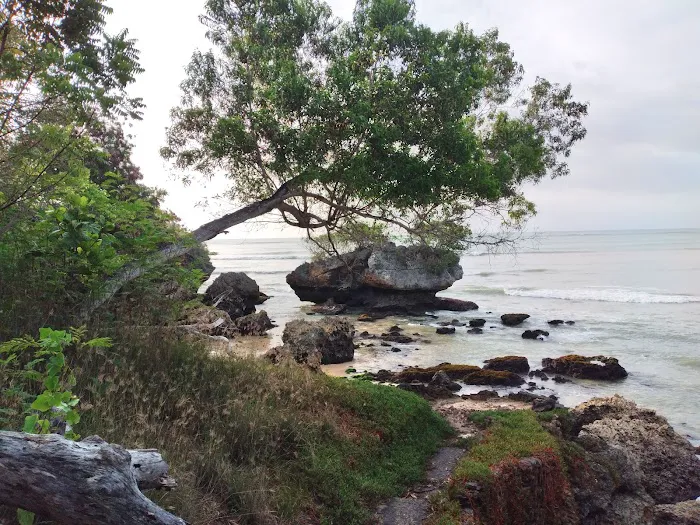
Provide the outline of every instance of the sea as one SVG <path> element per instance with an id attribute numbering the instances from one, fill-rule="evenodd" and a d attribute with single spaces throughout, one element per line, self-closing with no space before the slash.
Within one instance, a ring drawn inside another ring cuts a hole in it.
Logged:
<path id="1" fill-rule="evenodd" d="M 536 380 L 543 394 L 555 393 L 564 405 L 573 406 L 593 397 L 620 394 L 664 415 L 677 431 L 700 444 L 700 230 L 663 230 L 564 232 L 540 232 L 523 239 L 516 249 L 501 253 L 473 250 L 461 256 L 464 277 L 439 295 L 473 301 L 479 305 L 478 312 L 433 312 L 437 317 L 393 317 L 379 322 L 378 326 L 356 324 L 356 328 L 378 331 L 397 323 L 409 333 L 420 333 L 419 342 L 402 346 L 399 353 L 384 347 L 359 347 L 354 362 L 329 368 L 330 373 L 342 374 L 349 365 L 359 372 L 438 364 L 444 362 L 481 365 L 485 359 L 506 355 L 525 355 L 535 370 L 543 358 L 570 354 L 615 356 L 630 374 L 626 379 L 613 383 L 579 380 L 564 384 Z M 208 242 L 216 270 L 208 282 L 224 271 L 243 271 L 253 278 L 270 298 L 262 307 L 278 325 L 269 335 L 268 346 L 279 344 L 284 323 L 294 318 L 307 318 L 309 303 L 301 303 L 285 281 L 286 274 L 312 257 L 307 243 L 297 238 L 263 239 L 231 239 L 223 237 Z M 467 334 L 467 328 L 457 328 L 455 335 L 435 335 L 438 321 L 457 319 L 465 323 L 472 318 L 483 318 L 487 320 L 483 335 Z M 499 321 L 502 313 L 528 313 L 531 317 L 519 328 L 506 328 Z M 539 328 L 551 332 L 545 341 L 521 339 L 522 330 Z M 553 319 L 572 320 L 575 324 L 550 327 L 546 321 Z M 480 387 L 464 387 L 461 393 L 476 392 Z M 260 343 L 250 345 L 251 352 L 261 352 Z"/>

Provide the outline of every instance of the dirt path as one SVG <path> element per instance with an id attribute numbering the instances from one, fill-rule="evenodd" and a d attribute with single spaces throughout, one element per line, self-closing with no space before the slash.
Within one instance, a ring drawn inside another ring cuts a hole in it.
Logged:
<path id="1" fill-rule="evenodd" d="M 377 512 L 378 523 L 382 525 L 421 525 L 428 515 L 429 507 L 429 496 L 438 491 L 447 480 L 461 457 L 465 453 L 465 449 L 456 447 L 445 447 L 440 449 L 430 462 L 427 474 L 426 484 L 414 488 L 404 497 L 396 497 L 380 507 Z"/>

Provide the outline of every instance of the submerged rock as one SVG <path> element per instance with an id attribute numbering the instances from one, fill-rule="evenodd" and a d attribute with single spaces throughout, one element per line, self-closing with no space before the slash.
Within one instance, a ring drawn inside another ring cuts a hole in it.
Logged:
<path id="1" fill-rule="evenodd" d="M 454 334 L 456 330 L 455 327 L 451 326 L 441 326 L 436 329 L 436 333 L 441 335 Z"/>
<path id="2" fill-rule="evenodd" d="M 415 339 L 409 336 L 403 335 L 399 333 L 393 332 L 388 333 L 383 333 L 380 338 L 384 341 L 402 344 L 405 344 L 415 342 Z"/>
<path id="3" fill-rule="evenodd" d="M 554 326 L 558 326 L 564 324 L 564 320 L 556 319 L 554 320 L 549 320 L 548 323 L 549 325 Z"/>
<path id="4" fill-rule="evenodd" d="M 529 314 L 515 313 L 509 314 L 502 314 L 501 319 L 502 324 L 506 326 L 510 326 L 510 327 L 519 325 L 531 316 Z"/>
<path id="5" fill-rule="evenodd" d="M 549 332 L 543 330 L 538 329 L 534 330 L 527 330 L 522 333 L 522 339 L 530 339 L 535 340 L 539 339 L 543 340 L 543 338 L 549 336 Z"/>
<path id="6" fill-rule="evenodd" d="M 476 327 L 480 328 L 484 326 L 487 320 L 483 319 L 472 319 L 470 320 L 469 321 L 469 326 L 472 327 Z"/>
<path id="7" fill-rule="evenodd" d="M 527 358 L 522 356 L 505 356 L 490 359 L 485 361 L 484 369 L 488 370 L 507 371 L 520 374 L 524 374 L 528 372 L 530 368 Z"/>
<path id="8" fill-rule="evenodd" d="M 569 355 L 556 358 L 546 358 L 542 360 L 543 371 L 550 373 L 584 379 L 611 380 L 615 380 L 625 378 L 628 374 L 626 370 L 621 366 L 616 358 L 601 356 L 586 357 L 577 355 Z"/>
<path id="9" fill-rule="evenodd" d="M 380 246 L 363 248 L 335 257 L 303 264 L 287 275 L 287 282 L 301 300 L 322 303 L 330 299 L 339 304 L 345 304 L 351 307 L 364 307 L 375 311 L 416 313 L 427 310 L 450 309 L 461 311 L 477 308 L 474 303 L 435 297 L 437 292 L 448 288 L 464 274 L 455 257 L 430 247 L 417 246 L 405 247 L 388 243 Z"/>
<path id="10" fill-rule="evenodd" d="M 235 319 L 255 312 L 255 306 L 260 303 L 261 293 L 257 283 L 243 272 L 226 272 L 218 276 L 205 292 L 204 299 L 205 304 L 214 306 L 228 313 L 231 318 Z"/>
<path id="11" fill-rule="evenodd" d="M 483 329 L 478 327 L 475 327 L 468 330 L 467 329 L 467 333 L 472 334 L 483 334 Z"/>

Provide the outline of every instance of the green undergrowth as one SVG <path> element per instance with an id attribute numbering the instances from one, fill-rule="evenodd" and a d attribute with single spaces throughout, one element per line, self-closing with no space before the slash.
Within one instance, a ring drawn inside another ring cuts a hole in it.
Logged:
<path id="1" fill-rule="evenodd" d="M 156 502 L 194 524 L 366 524 L 378 500 L 397 494 L 423 477 L 426 460 L 451 431 L 446 422 L 431 410 L 427 402 L 412 393 L 380 385 L 311 373 L 295 365 L 273 366 L 254 358 L 213 358 L 206 348 L 193 342 L 160 333 L 121 333 L 110 334 L 115 343 L 108 353 L 76 356 L 74 364 L 78 381 L 76 391 L 86 408 L 79 430 L 82 435 L 98 434 L 106 440 L 130 447 L 158 448 L 171 466 L 172 475 L 178 480 L 178 488 L 170 493 L 149 494 Z"/>

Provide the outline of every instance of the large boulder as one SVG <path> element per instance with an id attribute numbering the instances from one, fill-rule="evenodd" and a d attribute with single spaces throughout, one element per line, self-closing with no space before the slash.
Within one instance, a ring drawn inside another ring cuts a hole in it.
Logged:
<path id="1" fill-rule="evenodd" d="M 693 446 L 682 436 L 676 433 L 666 420 L 651 410 L 640 408 L 634 403 L 616 395 L 610 398 L 594 399 L 578 406 L 572 412 L 575 428 L 579 429 L 578 440 L 601 440 L 609 447 L 622 449 L 631 457 L 633 465 L 641 472 L 641 483 L 646 491 L 656 504 L 670 504 L 697 498 L 700 494 L 700 461 Z"/>
<path id="2" fill-rule="evenodd" d="M 546 358 L 542 360 L 543 371 L 545 372 L 584 379 L 607 380 L 616 380 L 625 378 L 628 374 L 626 370 L 621 366 L 616 358 L 601 356 L 596 356 L 588 357 L 577 355 L 567 355 L 557 358 Z"/>
<path id="3" fill-rule="evenodd" d="M 338 304 L 345 304 L 351 307 L 360 307 L 372 311 L 421 313 L 427 310 L 445 309 L 466 310 L 479 308 L 472 302 L 436 297 L 436 293 L 449 287 L 463 275 L 461 266 L 449 255 L 431 248 L 418 246 L 405 247 L 387 243 L 380 246 L 362 248 L 339 256 L 303 264 L 287 275 L 287 282 L 301 300 L 314 302 L 318 304 L 331 300 Z"/>
<path id="4" fill-rule="evenodd" d="M 262 311 L 243 316 L 232 321 L 235 330 L 241 335 L 261 336 L 266 335 L 267 331 L 275 326 L 270 319 L 266 311 L 262 310 Z"/>
<path id="5" fill-rule="evenodd" d="M 331 364 L 347 362 L 352 360 L 354 356 L 353 329 L 352 325 L 345 320 L 336 318 L 325 318 L 315 323 L 302 320 L 295 320 L 286 324 L 283 334 L 283 351 L 276 353 L 288 353 L 295 361 L 313 365 L 317 359 L 320 364 Z"/>
<path id="6" fill-rule="evenodd" d="M 205 304 L 212 305 L 227 312 L 233 320 L 234 319 L 255 312 L 255 306 L 263 301 L 266 296 L 261 293 L 257 283 L 243 272 L 226 272 L 218 276 L 205 292 L 204 300 Z"/>

